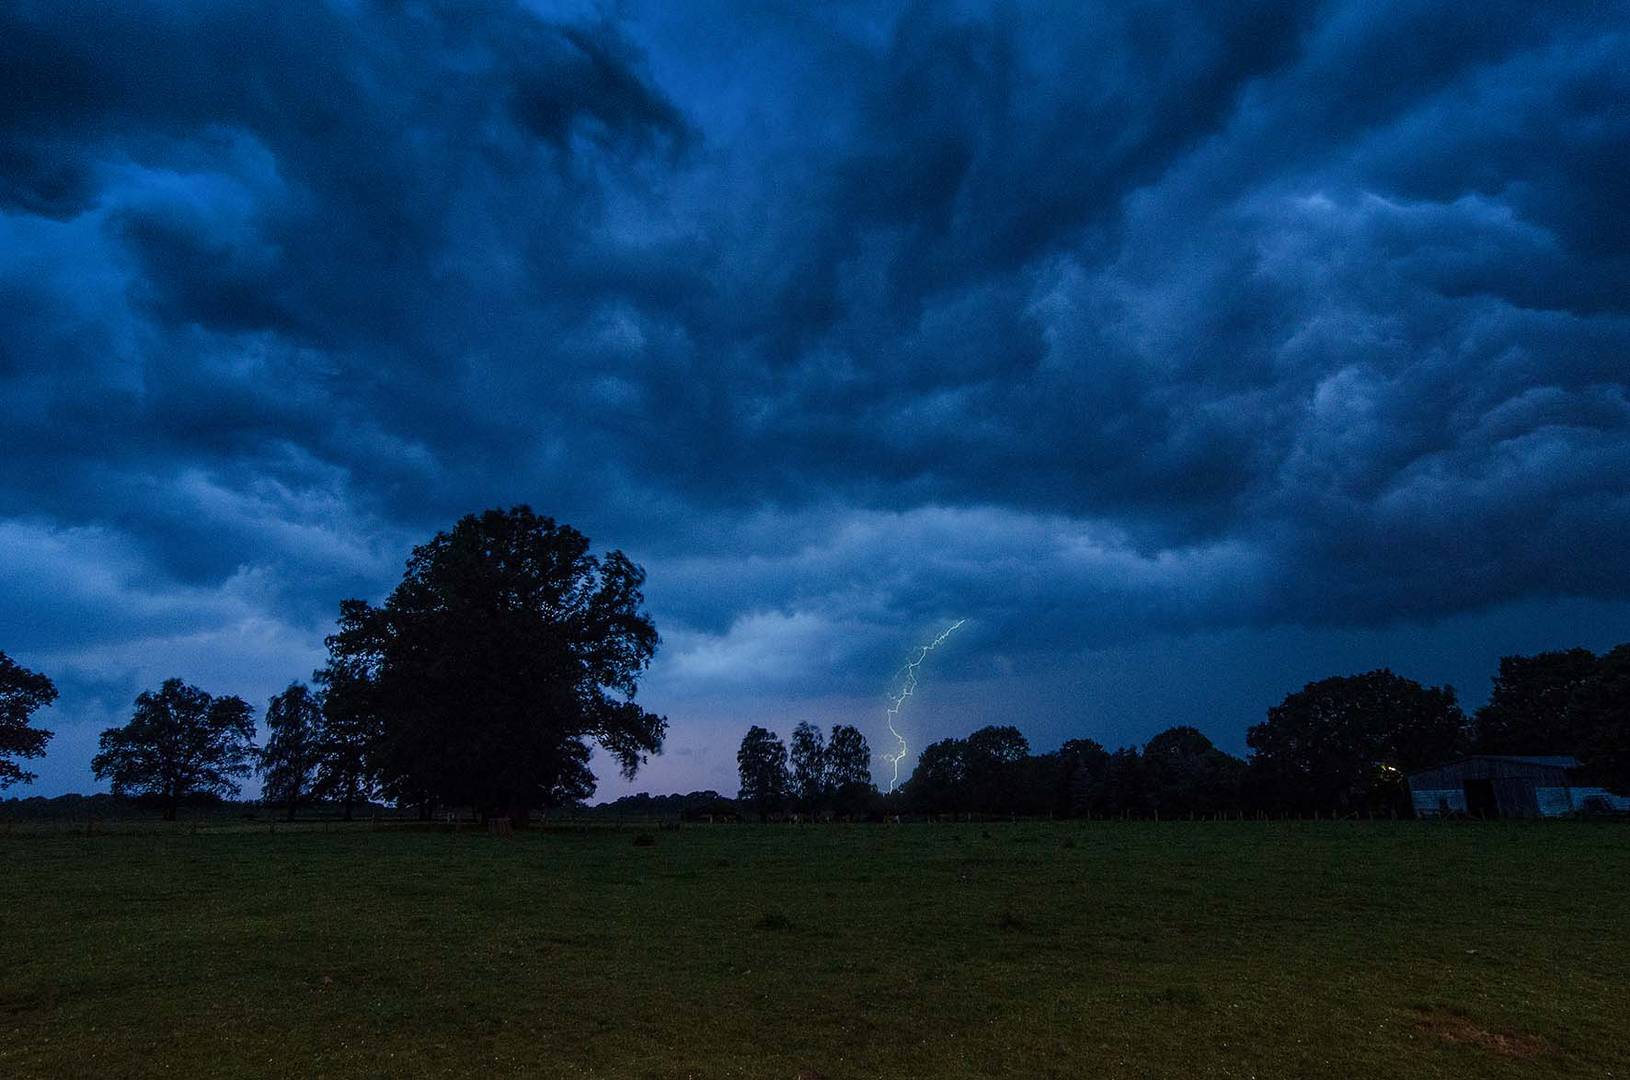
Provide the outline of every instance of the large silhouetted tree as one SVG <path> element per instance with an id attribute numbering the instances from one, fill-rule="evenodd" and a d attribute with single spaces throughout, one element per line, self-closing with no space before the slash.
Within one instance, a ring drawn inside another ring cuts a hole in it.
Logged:
<path id="1" fill-rule="evenodd" d="M 739 800 L 757 812 L 761 819 L 780 809 L 785 801 L 791 784 L 787 763 L 787 749 L 777 734 L 755 724 L 748 730 L 741 743 L 737 755 L 740 784 Z"/>
<path id="2" fill-rule="evenodd" d="M 591 741 L 606 749 L 628 779 L 662 744 L 667 721 L 634 703 L 637 683 L 660 641 L 654 625 L 641 609 L 644 572 L 618 550 L 596 558 L 582 533 L 522 506 L 467 516 L 412 552 L 402 581 L 380 609 L 352 603 L 347 610 L 359 638 L 378 650 L 374 666 L 381 730 L 373 762 L 387 791 L 401 801 L 473 806 L 522 818 L 533 808 L 557 806 L 592 795 L 596 784 L 589 766 Z"/>
<path id="3" fill-rule="evenodd" d="M 949 738 L 928 745 L 920 755 L 911 775 L 902 788 L 908 802 L 918 811 L 929 813 L 953 813 L 974 809 L 969 803 L 967 779 L 967 746 L 965 740 Z"/>
<path id="4" fill-rule="evenodd" d="M 1074 805 L 1076 812 L 1102 816 L 1130 815 L 1142 816 L 1153 812 L 1153 803 L 1147 791 L 1141 757 L 1136 747 L 1123 747 L 1105 757 L 1099 767 L 1078 773 L 1074 791 Z"/>
<path id="5" fill-rule="evenodd" d="M 867 740 L 858 729 L 850 725 L 839 724 L 833 726 L 826 752 L 828 775 L 834 807 L 839 812 L 849 814 L 860 813 L 875 793 L 871 777 L 871 757 Z"/>
<path id="6" fill-rule="evenodd" d="M 260 755 L 258 767 L 263 777 L 263 799 L 268 803 L 286 805 L 288 819 L 294 818 L 298 804 L 310 795 L 318 765 L 323 715 L 321 696 L 302 683 L 294 682 L 284 691 L 270 699 L 266 710 L 267 742 Z"/>
<path id="7" fill-rule="evenodd" d="M 144 692 L 137 697 L 132 718 L 125 726 L 103 730 L 92 766 L 96 778 L 110 780 L 115 796 L 147 796 L 159 800 L 166 820 L 175 820 L 178 806 L 192 795 L 234 796 L 240 791 L 236 780 L 252 773 L 256 756 L 252 707 L 236 695 L 218 698 L 174 678 L 165 681 L 157 692 Z"/>
<path id="8" fill-rule="evenodd" d="M 1240 804 L 1242 783 L 1246 767 L 1244 762 L 1216 748 L 1204 734 L 1190 726 L 1177 726 L 1158 733 L 1145 744 L 1141 756 L 1142 786 L 1155 811 L 1164 816 L 1176 817 L 1186 814 L 1211 814 L 1236 809 Z"/>
<path id="9" fill-rule="evenodd" d="M 17 783 L 31 783 L 36 774 L 24 771 L 15 760 L 43 757 L 46 743 L 52 738 L 52 732 L 29 725 L 34 712 L 53 703 L 57 697 L 57 689 L 48 677 L 19 665 L 4 653 L 0 651 L 0 790 Z"/>
<path id="10" fill-rule="evenodd" d="M 1023 764 L 1028 757 L 1030 748 L 1027 740 L 1017 728 L 1009 725 L 992 725 L 973 731 L 965 741 L 964 765 L 967 794 L 963 802 L 985 813 L 1012 813 L 1023 809 L 1020 797 L 1026 774 Z"/>
<path id="11" fill-rule="evenodd" d="M 323 716 L 318 743 L 313 791 L 315 796 L 340 803 L 344 820 L 352 820 L 355 804 L 373 795 L 375 772 L 374 760 L 382 729 L 379 670 L 384 650 L 382 619 L 364 601 L 343 601 L 337 631 L 326 639 L 330 661 L 313 676 L 322 689 Z"/>
<path id="12" fill-rule="evenodd" d="M 1328 678 L 1308 685 L 1269 710 L 1267 721 L 1249 728 L 1246 741 L 1254 753 L 1250 766 L 1257 772 L 1256 784 L 1284 808 L 1345 811 L 1366 808 L 1387 808 L 1407 803 L 1404 775 L 1410 771 L 1441 764 L 1465 753 L 1469 743 L 1467 724 L 1451 687 L 1427 687 L 1383 669 L 1353 676 Z"/>
<path id="13" fill-rule="evenodd" d="M 1053 797 L 1053 810 L 1059 814 L 1084 814 L 1095 811 L 1088 803 L 1088 794 L 1102 778 L 1108 766 L 1110 755 L 1101 744 L 1091 739 L 1081 738 L 1064 741 L 1057 753 L 1059 765 Z"/>
<path id="14" fill-rule="evenodd" d="M 793 792 L 803 811 L 815 811 L 822 807 L 829 795 L 829 766 L 825 740 L 820 728 L 808 722 L 800 722 L 793 730 L 790 747 L 791 780 Z"/>
<path id="15" fill-rule="evenodd" d="M 1481 753 L 1531 755 L 1582 753 L 1590 735 L 1578 722 L 1571 704 L 1581 687 L 1597 677 L 1597 657 L 1587 649 L 1579 648 L 1527 656 L 1508 656 L 1501 658 L 1489 701 L 1474 714 L 1475 747 Z"/>
<path id="16" fill-rule="evenodd" d="M 1029 809 L 1022 797 L 1023 789 L 1034 770 L 1027 768 L 1029 745 L 1023 735 L 1013 726 L 988 726 L 971 733 L 966 739 L 944 739 L 927 746 L 920 756 L 913 772 L 903 790 L 909 803 L 919 811 L 929 813 L 954 813 L 958 812 L 1007 813 Z"/>
<path id="17" fill-rule="evenodd" d="M 1594 677 L 1577 689 L 1571 704 L 1579 730 L 1584 733 L 1581 755 L 1591 777 L 1618 794 L 1630 796 L 1630 644 L 1623 644 L 1611 650 L 1599 658 Z"/>

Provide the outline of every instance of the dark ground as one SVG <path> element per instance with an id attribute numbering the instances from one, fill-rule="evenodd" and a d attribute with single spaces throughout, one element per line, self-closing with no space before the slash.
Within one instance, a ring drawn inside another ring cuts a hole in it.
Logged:
<path id="1" fill-rule="evenodd" d="M 473 830 L 249 825 L 107 827 L 95 835 L 21 825 L 0 834 L 0 1077 L 83 1076 L 1082 1077 L 1630 1077 L 1630 828 L 1608 824 L 1322 823 L 1038 823 L 1013 825 L 687 826 L 636 846 L 634 828 L 537 829 L 503 841 Z"/>

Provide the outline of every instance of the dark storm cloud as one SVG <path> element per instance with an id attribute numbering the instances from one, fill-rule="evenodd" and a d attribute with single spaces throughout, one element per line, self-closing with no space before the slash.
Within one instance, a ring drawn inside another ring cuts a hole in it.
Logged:
<path id="1" fill-rule="evenodd" d="M 0 14 L 0 381 L 4 394 L 0 649 L 68 670 L 86 701 L 190 663 L 268 690 L 308 669 L 337 598 L 387 589 L 409 545 L 473 507 L 526 500 L 643 559 L 667 644 L 654 694 L 863 692 L 922 627 L 962 614 L 992 678 L 1152 636 L 1293 625 L 1383 625 L 1560 596 L 1626 600 L 1630 528 L 1630 43 L 1624 4 L 620 5 L 609 11 L 488 3 L 8 4 Z"/>
<path id="2" fill-rule="evenodd" d="M 583 221 L 603 199 L 600 172 L 682 149 L 690 134 L 673 106 L 638 75 L 613 31 L 549 25 L 506 5 L 464 5 L 422 14 L 392 7 L 84 5 L 10 7 L 0 61 L 5 161 L 50 163 L 51 169 L 6 169 L 11 327 L 3 368 L 15 392 L 9 447 L 30 469 L 11 472 L 4 496 L 12 511 L 41 511 L 66 522 L 115 520 L 135 533 L 172 575 L 222 578 L 277 537 L 221 536 L 222 518 L 259 530 L 261 516 L 334 524 L 333 501 L 355 499 L 341 514 L 417 503 L 459 469 L 436 454 L 453 441 L 509 449 L 490 418 L 504 410 L 464 392 L 487 340 L 529 324 L 528 338 L 552 333 L 551 274 L 528 265 L 600 263 Z M 497 361 L 510 367 L 525 340 Z M 224 513 L 200 513 L 200 499 Z"/>

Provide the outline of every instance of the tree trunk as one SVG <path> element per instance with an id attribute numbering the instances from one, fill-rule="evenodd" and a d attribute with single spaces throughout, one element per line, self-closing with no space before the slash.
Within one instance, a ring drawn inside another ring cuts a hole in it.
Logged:
<path id="1" fill-rule="evenodd" d="M 343 820 L 349 822 L 353 820 L 353 801 L 348 795 L 343 802 Z"/>
<path id="2" fill-rule="evenodd" d="M 287 816 L 286 820 L 291 822 L 295 820 L 296 806 L 295 800 L 291 799 L 289 802 Z"/>

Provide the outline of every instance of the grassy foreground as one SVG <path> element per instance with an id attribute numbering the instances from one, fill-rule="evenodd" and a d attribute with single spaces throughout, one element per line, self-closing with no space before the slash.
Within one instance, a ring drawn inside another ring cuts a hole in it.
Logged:
<path id="1" fill-rule="evenodd" d="M 353 828 L 84 835 L 0 833 L 0 1076 L 1054 1077 L 1630 1077 L 1630 829 L 1612 825 L 1320 823 L 684 827 L 638 847 L 633 828 L 527 832 L 507 841 L 480 834 Z"/>

